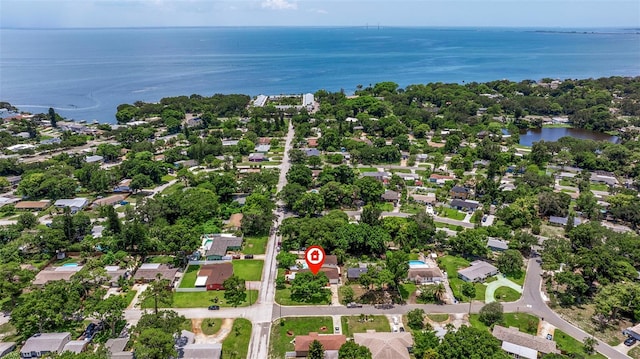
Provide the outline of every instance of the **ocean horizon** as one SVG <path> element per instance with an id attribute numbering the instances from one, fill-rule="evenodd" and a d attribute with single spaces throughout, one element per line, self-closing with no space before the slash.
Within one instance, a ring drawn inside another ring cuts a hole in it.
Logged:
<path id="1" fill-rule="evenodd" d="M 45 112 L 52 106 L 62 115 L 73 119 L 115 123 L 116 106 L 137 101 L 158 102 L 162 97 L 197 94 L 208 96 L 218 93 L 275 94 L 315 92 L 320 89 L 353 93 L 358 85 L 366 86 L 383 81 L 393 81 L 402 86 L 433 82 L 480 82 L 504 79 L 515 81 L 546 78 L 573 79 L 640 75 L 640 29 L 629 28 L 398 27 L 371 24 L 351 27 L 218 27 L 22 29 L 0 29 L 0 101 L 7 101 L 24 111 Z"/>

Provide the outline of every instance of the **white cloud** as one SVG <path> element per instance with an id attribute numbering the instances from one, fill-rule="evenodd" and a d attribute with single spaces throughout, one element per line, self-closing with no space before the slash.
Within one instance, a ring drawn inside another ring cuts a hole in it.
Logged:
<path id="1" fill-rule="evenodd" d="M 293 2 L 289 2 L 286 0 L 266 0 L 261 3 L 262 8 L 265 8 L 277 10 L 297 9 L 297 3 Z"/>
<path id="2" fill-rule="evenodd" d="M 311 12 L 321 14 L 326 14 L 330 13 L 326 10 L 322 9 L 311 8 L 313 9 L 308 10 Z"/>

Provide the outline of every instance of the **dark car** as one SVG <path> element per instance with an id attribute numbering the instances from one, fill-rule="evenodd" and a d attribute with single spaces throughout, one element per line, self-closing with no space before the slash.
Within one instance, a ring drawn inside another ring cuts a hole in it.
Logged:
<path id="1" fill-rule="evenodd" d="M 220 306 L 218 305 L 210 305 L 208 308 L 208 310 L 219 310 L 220 308 Z"/>
<path id="2" fill-rule="evenodd" d="M 254 255 L 248 254 L 250 255 L 246 255 L 245 254 L 244 259 L 253 259 L 254 257 Z"/>
<path id="3" fill-rule="evenodd" d="M 391 304 L 380 304 L 375 307 L 378 309 L 391 309 L 395 307 Z"/>
<path id="4" fill-rule="evenodd" d="M 637 341 L 635 338 L 631 337 L 629 337 L 624 341 L 624 345 L 629 346 L 629 347 L 634 345 Z"/>
<path id="5" fill-rule="evenodd" d="M 347 308 L 362 308 L 362 304 L 354 302 L 351 302 L 347 304 Z"/>
<path id="6" fill-rule="evenodd" d="M 400 327 L 399 330 L 401 332 L 405 332 L 405 328 L 404 327 Z"/>

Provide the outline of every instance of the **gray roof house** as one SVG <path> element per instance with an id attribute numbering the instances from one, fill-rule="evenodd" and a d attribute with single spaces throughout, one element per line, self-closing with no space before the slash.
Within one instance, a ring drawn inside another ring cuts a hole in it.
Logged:
<path id="1" fill-rule="evenodd" d="M 550 216 L 549 221 L 550 224 L 562 226 L 566 226 L 568 222 L 568 217 L 564 217 Z M 581 224 L 581 220 L 578 218 L 574 218 L 574 226 L 577 226 Z"/>
<path id="2" fill-rule="evenodd" d="M 436 267 L 430 268 L 409 268 L 408 273 L 408 278 L 418 284 L 437 283 L 442 282 L 444 277 L 443 273 L 440 269 Z"/>
<path id="3" fill-rule="evenodd" d="M 318 149 L 314 148 L 304 148 L 306 149 L 302 149 L 305 153 L 307 157 L 316 156 L 320 156 L 320 152 Z"/>
<path id="4" fill-rule="evenodd" d="M 41 357 L 49 353 L 61 353 L 65 345 L 71 340 L 69 332 L 64 332 L 60 333 L 38 333 L 27 339 L 20 351 L 20 358 L 36 358 Z"/>
<path id="5" fill-rule="evenodd" d="M 495 251 L 503 251 L 508 249 L 508 242 L 503 240 L 501 240 L 491 237 L 489 237 L 487 242 L 487 246 L 490 250 Z"/>
<path id="6" fill-rule="evenodd" d="M 267 144 L 263 144 L 265 145 L 257 145 L 255 148 L 255 152 L 262 153 L 266 153 L 270 151 L 271 146 Z"/>
<path id="7" fill-rule="evenodd" d="M 628 328 L 627 329 L 623 331 L 623 334 L 630 336 L 638 340 L 640 340 L 640 323 L 636 325 L 636 326 Z"/>
<path id="8" fill-rule="evenodd" d="M 537 359 L 538 352 L 544 354 L 557 353 L 556 342 L 551 340 L 521 332 L 516 328 L 507 328 L 499 325 L 495 325 L 492 332 L 492 335 L 503 342 L 502 349 L 511 354 L 519 355 L 523 358 Z"/>
<path id="9" fill-rule="evenodd" d="M 133 353 L 130 351 L 124 351 L 129 340 L 129 338 L 112 338 L 108 339 L 105 345 L 108 351 L 110 359 L 129 359 L 133 358 Z"/>
<path id="10" fill-rule="evenodd" d="M 368 268 L 366 267 L 357 267 L 355 268 L 348 268 L 347 271 L 347 279 L 351 280 L 355 280 L 359 279 L 361 275 L 368 272 Z"/>
<path id="11" fill-rule="evenodd" d="M 75 198 L 73 199 L 59 199 L 54 203 L 55 207 L 60 208 L 64 208 L 68 207 L 70 209 L 71 213 L 75 213 L 85 208 L 89 203 L 88 198 Z"/>
<path id="12" fill-rule="evenodd" d="M 459 210 L 464 210 L 464 211 L 468 210 L 475 211 L 480 205 L 480 203 L 476 201 L 467 200 L 453 199 L 450 203 L 450 207 L 455 208 Z"/>
<path id="13" fill-rule="evenodd" d="M 385 201 L 397 202 L 400 198 L 400 193 L 390 190 L 386 190 L 381 196 L 381 198 Z"/>
<path id="14" fill-rule="evenodd" d="M 62 352 L 67 351 L 75 353 L 81 353 L 86 347 L 88 343 L 87 341 L 81 340 L 70 340 L 64 347 Z"/>
<path id="15" fill-rule="evenodd" d="M 391 178 L 391 173 L 387 172 L 364 172 L 360 175 L 363 177 L 372 177 L 380 181 L 381 181 L 386 178 Z"/>
<path id="16" fill-rule="evenodd" d="M 218 343 L 213 343 L 211 344 L 188 344 L 181 349 L 179 354 L 179 358 L 184 359 L 218 359 L 221 357 L 222 349 L 222 345 Z"/>
<path id="17" fill-rule="evenodd" d="M 461 269 L 457 271 L 459 277 L 463 280 L 467 282 L 482 282 L 487 278 L 494 275 L 498 274 L 498 269 L 494 266 L 484 261 L 478 260 L 470 263 L 469 267 Z"/>
<path id="18" fill-rule="evenodd" d="M 85 159 L 86 163 L 98 163 L 103 162 L 104 158 L 103 156 L 97 155 L 93 155 L 91 156 L 86 156 Z"/>
<path id="19" fill-rule="evenodd" d="M 16 343 L 14 342 L 0 342 L 0 359 L 14 350 L 16 346 Z"/>
<path id="20" fill-rule="evenodd" d="M 238 249 L 242 247 L 243 239 L 242 237 L 238 237 L 231 235 L 227 235 L 215 234 L 213 235 L 205 235 L 203 243 L 204 255 L 205 257 L 213 259 L 220 259 L 225 256 L 228 250 L 234 250 Z"/>

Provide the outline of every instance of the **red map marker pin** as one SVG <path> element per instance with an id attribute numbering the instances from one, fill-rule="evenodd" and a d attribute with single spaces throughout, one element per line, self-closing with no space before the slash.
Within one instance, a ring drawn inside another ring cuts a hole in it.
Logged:
<path id="1" fill-rule="evenodd" d="M 315 245 L 308 248 L 305 253 L 305 260 L 311 272 L 315 275 L 319 272 L 325 260 L 326 256 L 323 248 L 319 246 Z"/>

